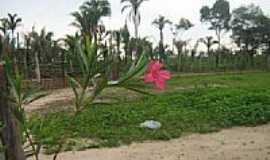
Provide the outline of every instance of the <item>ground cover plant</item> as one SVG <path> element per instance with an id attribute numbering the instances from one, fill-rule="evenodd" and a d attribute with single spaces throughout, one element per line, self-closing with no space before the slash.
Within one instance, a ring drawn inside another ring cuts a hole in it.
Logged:
<path id="1" fill-rule="evenodd" d="M 133 142 L 140 142 L 146 140 L 166 140 L 178 137 L 188 133 L 204 133 L 216 131 L 223 128 L 244 125 L 250 126 L 267 123 L 270 119 L 270 94 L 269 87 L 270 77 L 269 73 L 247 73 L 243 74 L 230 74 L 206 76 L 201 76 L 175 77 L 168 83 L 172 91 L 160 92 L 155 93 L 155 96 L 145 96 L 135 101 L 128 101 L 110 105 L 96 105 L 89 108 L 84 112 L 80 113 L 76 119 L 72 119 L 69 112 L 54 113 L 50 113 L 43 115 L 36 115 L 31 118 L 31 127 L 34 134 L 47 149 L 48 152 L 52 152 L 57 145 L 56 141 L 69 131 L 70 140 L 64 147 L 65 150 L 77 150 L 95 147 L 109 147 L 118 146 L 122 144 L 129 144 Z M 141 128 L 138 125 L 145 120 L 151 119 L 156 120 L 162 123 L 162 127 L 157 130 L 152 130 Z M 66 126 L 73 126 L 67 130 Z M 92 141 L 86 141 L 87 139 Z"/>

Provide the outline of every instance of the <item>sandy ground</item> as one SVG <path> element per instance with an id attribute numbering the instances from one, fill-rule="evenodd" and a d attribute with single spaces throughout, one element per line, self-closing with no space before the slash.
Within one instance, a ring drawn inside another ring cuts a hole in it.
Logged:
<path id="1" fill-rule="evenodd" d="M 42 109 L 55 108 L 55 107 L 57 108 L 72 104 L 72 101 L 74 97 L 74 95 L 72 91 L 72 89 L 68 88 L 66 89 L 60 89 L 52 91 L 48 91 L 48 95 L 42 98 L 37 100 L 32 103 L 27 105 L 25 108 L 26 111 L 29 112 Z"/>
<path id="2" fill-rule="evenodd" d="M 217 133 L 205 134 L 194 134 L 177 139 L 168 141 L 156 142 L 134 143 L 134 144 L 117 148 L 92 149 L 84 151 L 74 152 L 67 152 L 59 154 L 58 160 L 270 160 L 270 124 L 256 127 L 240 127 L 229 129 L 227 129 Z M 40 155 L 41 160 L 52 160 L 51 156 Z"/>

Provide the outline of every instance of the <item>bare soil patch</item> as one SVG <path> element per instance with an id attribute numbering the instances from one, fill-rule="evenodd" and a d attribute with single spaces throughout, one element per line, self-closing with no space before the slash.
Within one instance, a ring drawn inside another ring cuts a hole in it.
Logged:
<path id="1" fill-rule="evenodd" d="M 194 134 L 177 139 L 167 141 L 155 142 L 135 143 L 131 145 L 117 148 L 92 149 L 84 151 L 74 152 L 65 152 L 60 154 L 58 158 L 60 160 L 136 160 L 270 160 L 270 124 L 254 127 L 239 127 L 223 130 L 217 133 L 203 134 Z M 46 155 L 41 155 L 41 160 L 51 160 L 53 157 Z"/>

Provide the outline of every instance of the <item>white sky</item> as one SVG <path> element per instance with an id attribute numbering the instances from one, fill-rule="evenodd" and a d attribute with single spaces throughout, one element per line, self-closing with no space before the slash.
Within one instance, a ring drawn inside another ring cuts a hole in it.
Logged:
<path id="1" fill-rule="evenodd" d="M 19 30 L 29 32 L 34 24 L 36 29 L 40 29 L 45 26 L 48 31 L 54 31 L 56 38 L 62 37 L 66 34 L 72 34 L 75 30 L 75 28 L 69 25 L 73 20 L 69 13 L 77 10 L 78 8 L 85 0 L 0 0 L 0 17 L 4 17 L 9 13 L 18 13 L 23 20 L 23 24 Z M 208 35 L 213 35 L 213 32 L 207 30 L 207 26 L 200 23 L 199 19 L 200 15 L 199 10 L 204 5 L 212 5 L 216 0 L 150 0 L 144 3 L 141 9 L 142 20 L 139 30 L 141 37 L 147 36 L 155 43 L 159 41 L 158 30 L 151 25 L 152 21 L 160 14 L 165 16 L 175 23 L 182 17 L 190 19 L 195 26 L 189 31 L 183 35 L 183 39 L 191 39 L 195 40 Z M 120 0 L 109 0 L 112 7 L 112 16 L 103 20 L 108 29 L 117 29 L 123 26 L 126 18 L 126 14 L 121 15 L 121 7 Z M 230 0 L 231 8 L 235 8 L 241 5 L 253 3 L 260 6 L 267 14 L 270 14 L 270 0 Z M 169 28 L 168 26 L 165 30 L 165 39 L 169 44 L 171 41 L 171 36 Z M 129 25 L 129 29 L 133 35 L 133 25 Z"/>

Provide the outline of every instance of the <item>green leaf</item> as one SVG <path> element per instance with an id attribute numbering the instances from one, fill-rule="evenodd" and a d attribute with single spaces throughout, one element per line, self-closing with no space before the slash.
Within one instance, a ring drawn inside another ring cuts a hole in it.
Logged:
<path id="1" fill-rule="evenodd" d="M 144 73 L 146 66 L 146 65 L 148 61 L 145 54 L 142 54 L 138 61 L 136 65 L 131 66 L 130 70 L 129 71 L 124 77 L 119 80 L 119 84 L 124 83 L 129 80 L 135 77 L 139 76 Z"/>
<path id="2" fill-rule="evenodd" d="M 125 86 L 122 87 L 128 90 L 129 90 L 142 94 L 147 95 L 151 95 L 152 96 L 154 95 L 146 91 L 141 90 L 136 88 Z"/>
<path id="3" fill-rule="evenodd" d="M 81 86 L 79 82 L 75 79 L 73 77 L 67 76 L 67 77 L 69 81 L 70 86 L 71 86 L 74 93 L 76 99 L 80 98 L 79 97 L 79 94 L 77 90 L 77 88 L 81 88 Z"/>
<path id="4" fill-rule="evenodd" d="M 44 92 L 37 92 L 33 90 L 30 90 L 24 94 L 23 100 L 23 104 L 26 105 L 35 101 L 48 95 L 48 93 Z"/>

